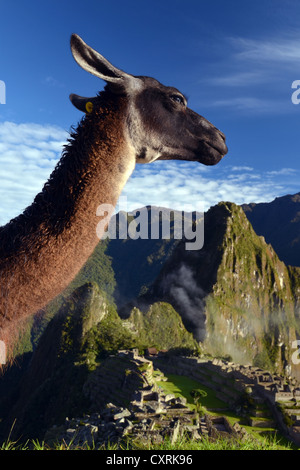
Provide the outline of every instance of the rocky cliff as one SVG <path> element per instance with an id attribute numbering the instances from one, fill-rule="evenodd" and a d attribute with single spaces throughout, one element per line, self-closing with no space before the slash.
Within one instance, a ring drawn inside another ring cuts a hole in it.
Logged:
<path id="1" fill-rule="evenodd" d="M 138 339 L 137 343 L 140 348 L 154 347 L 158 350 L 170 350 L 176 348 L 187 348 L 191 350 L 196 350 L 198 345 L 192 334 L 187 331 L 180 316 L 169 303 L 162 302 L 158 302 L 151 305 L 143 312 L 137 308 L 133 308 L 127 320 L 123 320 L 123 325 Z"/>
<path id="2" fill-rule="evenodd" d="M 120 361 L 111 366 L 109 355 L 120 349 L 155 347 L 159 349 L 186 348 L 195 350 L 197 346 L 195 340 L 200 341 L 206 352 L 215 356 L 228 356 L 238 363 L 250 363 L 269 370 L 290 373 L 292 366 L 293 341 L 300 337 L 300 267 L 286 266 L 279 258 L 272 245 L 256 234 L 243 209 L 230 202 L 222 202 L 209 210 L 205 215 L 203 249 L 191 251 L 186 249 L 186 240 L 134 239 L 107 241 L 99 246 L 70 288 L 49 307 L 47 320 L 48 324 L 28 365 L 18 373 L 16 369 L 0 379 L 0 430 L 6 438 L 16 418 L 15 431 L 36 437 L 36 429 L 42 430 L 63 420 L 66 415 L 75 416 L 88 411 L 91 405 L 89 398 L 82 393 L 84 388 L 96 393 L 100 404 L 109 398 L 99 395 L 102 386 L 110 394 L 119 391 L 124 381 L 128 365 Z M 121 318 L 112 300 L 121 278 L 122 282 L 115 299 L 131 300 L 126 316 Z M 131 390 L 123 389 L 125 400 Z M 108 389 L 107 380 L 113 385 Z"/>
<path id="3" fill-rule="evenodd" d="M 5 384 L 6 374 L 0 382 L 1 392 L 1 398 L 0 405 L 6 402 L 6 407 L 1 409 L 1 422 L 0 431 L 6 437 L 12 425 L 17 436 L 23 433 L 29 436 L 34 436 L 36 429 L 42 430 L 46 424 L 58 422 L 69 413 L 72 415 L 80 411 L 85 404 L 81 393 L 81 389 L 87 376 L 89 360 L 86 356 L 85 342 L 89 331 L 107 317 L 109 305 L 105 297 L 95 285 L 90 283 L 80 287 L 71 294 L 65 301 L 48 325 L 40 339 L 38 346 L 22 376 L 20 371 L 12 392 L 6 389 Z M 9 379 L 10 369 L 7 374 Z"/>
<path id="4" fill-rule="evenodd" d="M 214 355 L 229 355 L 237 362 L 248 362 L 273 369 L 291 371 L 291 361 L 292 343 L 299 333 L 299 323 L 296 308 L 299 303 L 299 268 L 289 269 L 278 257 L 271 245 L 267 244 L 263 238 L 256 235 L 242 208 L 232 203 L 221 203 L 209 210 L 205 215 L 205 236 L 204 247 L 198 251 L 186 251 L 184 240 L 180 242 L 164 266 L 150 291 L 142 300 L 158 299 L 167 301 L 180 313 L 187 328 L 192 331 L 197 339 L 203 342 L 207 350 Z"/>
<path id="5" fill-rule="evenodd" d="M 146 217 L 146 233 L 140 233 L 141 237 L 109 240 L 100 243 L 87 263 L 69 288 L 47 308 L 48 319 L 64 304 L 64 299 L 75 289 L 89 281 L 94 282 L 105 292 L 108 300 L 116 302 L 119 315 L 126 319 L 134 306 L 145 312 L 156 301 L 169 302 L 182 317 L 186 328 L 193 333 L 196 339 L 204 343 L 212 354 L 230 355 L 237 361 L 241 360 L 269 367 L 285 368 L 290 365 L 291 346 L 294 339 L 298 338 L 300 301 L 300 268 L 285 265 L 279 258 L 272 245 L 268 244 L 263 237 L 257 235 L 245 214 L 254 214 L 262 205 L 251 205 L 242 208 L 231 203 L 220 203 L 205 214 L 204 247 L 199 250 L 186 250 L 186 240 L 173 239 L 175 218 L 182 217 L 181 211 L 167 212 L 171 238 L 151 238 L 152 225 L 156 225 L 161 235 L 163 226 L 160 216 L 164 208 L 143 208 L 135 212 Z M 291 226 L 297 227 L 298 195 L 273 201 L 275 206 L 291 206 L 288 217 Z M 278 210 L 282 224 L 273 225 L 271 232 L 278 233 L 277 239 L 284 231 L 283 209 Z M 134 218 L 134 214 L 129 214 L 126 226 L 126 232 Z M 263 206 L 260 221 L 264 220 L 267 209 Z M 103 331 L 109 331 L 111 326 L 102 324 Z M 119 230 L 119 217 L 115 225 Z M 157 343 L 157 339 L 153 339 L 152 344 Z M 119 324 L 115 318 L 113 324 Z"/>

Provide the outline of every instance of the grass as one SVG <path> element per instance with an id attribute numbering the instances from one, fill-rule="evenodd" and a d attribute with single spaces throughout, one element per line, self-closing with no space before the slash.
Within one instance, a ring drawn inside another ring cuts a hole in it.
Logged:
<path id="1" fill-rule="evenodd" d="M 196 409 L 190 393 L 192 389 L 199 388 L 206 392 L 207 396 L 200 399 L 201 405 L 207 409 L 210 415 L 225 416 L 232 425 L 237 421 L 245 428 L 250 437 L 255 438 L 256 444 L 252 443 L 253 439 L 249 441 L 239 443 L 225 440 L 210 442 L 201 441 L 201 444 L 195 444 L 201 448 L 204 446 L 211 449 L 230 449 L 235 450 L 238 448 L 246 450 L 246 447 L 251 448 L 267 448 L 270 450 L 285 450 L 295 448 L 288 440 L 284 438 L 272 428 L 253 427 L 243 424 L 241 418 L 228 409 L 228 405 L 215 396 L 215 391 L 203 385 L 197 381 L 184 376 L 172 374 L 164 374 L 169 379 L 166 381 L 157 381 L 157 384 L 163 389 L 165 393 L 172 393 L 176 396 L 184 396 L 187 400 L 188 405 L 192 410 Z M 189 445 L 195 445 L 193 442 Z"/>
<path id="2" fill-rule="evenodd" d="M 183 436 L 173 444 L 169 441 L 166 441 L 160 445 L 154 447 L 150 445 L 149 447 L 141 447 L 138 449 L 151 450 L 174 450 L 178 451 L 189 450 L 199 451 L 204 450 L 282 450 L 282 447 L 278 443 L 276 436 L 271 436 L 263 438 L 259 440 L 250 439 L 236 440 L 222 439 L 212 440 L 207 437 L 203 437 L 200 441 L 192 441 Z M 287 446 L 284 450 L 290 450 Z"/>
<path id="3" fill-rule="evenodd" d="M 154 445 L 133 441 L 127 440 L 120 444 L 111 444 L 105 447 L 88 446 L 87 444 L 79 447 L 74 447 L 72 443 L 68 445 L 64 442 L 58 443 L 51 447 L 43 442 L 33 440 L 20 444 L 10 441 L 9 438 L 0 446 L 0 450 L 28 450 L 32 451 L 41 450 L 53 450 L 57 451 L 64 450 L 111 450 L 115 451 L 120 450 L 124 451 L 129 450 L 162 450 L 174 450 L 178 451 L 191 450 L 195 451 L 206 450 L 294 450 L 296 447 L 279 435 L 274 429 L 253 427 L 242 424 L 250 437 L 242 440 L 232 439 L 221 439 L 213 440 L 207 437 L 202 437 L 201 441 L 193 441 L 183 434 L 173 445 L 169 439 L 165 439 L 163 443 Z M 182 396 L 187 399 L 187 403 L 191 410 L 195 410 L 195 405 L 190 394 L 191 390 L 196 389 L 204 390 L 208 395 L 200 399 L 201 405 L 210 410 L 209 414 L 225 416 L 233 424 L 240 421 L 240 417 L 229 411 L 226 403 L 217 398 L 214 391 L 198 382 L 187 377 L 171 374 L 167 374 L 168 381 L 163 381 L 157 380 L 157 384 L 163 389 L 165 393 L 173 393 L 175 397 Z"/>
<path id="4" fill-rule="evenodd" d="M 105 447 L 103 446 L 98 448 L 94 446 L 83 445 L 79 447 L 75 447 L 71 444 L 67 445 L 63 442 L 50 447 L 46 443 L 33 440 L 19 445 L 14 442 L 6 442 L 0 446 L 0 450 L 17 451 L 70 451 L 76 450 L 101 451 L 137 451 L 141 450 L 152 451 L 163 451 L 167 450 L 180 451 L 190 450 L 190 451 L 213 450 L 243 450 L 282 450 L 282 446 L 279 444 L 276 436 L 262 437 L 258 440 L 252 439 L 235 440 L 219 439 L 213 441 L 207 437 L 203 437 L 200 441 L 193 441 L 182 435 L 173 445 L 170 440 L 166 439 L 162 444 L 157 445 L 145 444 L 136 442 L 132 444 L 129 440 L 121 445 L 111 444 Z M 284 450 L 292 450 L 292 446 L 285 446 Z"/>
<path id="5" fill-rule="evenodd" d="M 172 374 L 165 374 L 169 380 L 165 382 L 163 381 L 157 381 L 158 386 L 159 386 L 163 389 L 165 393 L 173 393 L 175 397 L 182 396 L 186 398 L 188 406 L 193 410 L 195 409 L 194 401 L 190 394 L 191 390 L 196 389 L 200 389 L 204 390 L 207 394 L 207 396 L 200 399 L 200 401 L 203 406 L 208 409 L 224 409 L 229 408 L 227 404 L 216 397 L 213 390 L 201 384 L 197 381 L 189 378 L 185 376 L 176 375 Z"/>

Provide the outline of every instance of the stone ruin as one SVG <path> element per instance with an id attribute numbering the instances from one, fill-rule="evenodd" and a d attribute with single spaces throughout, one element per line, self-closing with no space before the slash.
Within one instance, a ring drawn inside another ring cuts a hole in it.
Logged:
<path id="1" fill-rule="evenodd" d="M 159 444 L 168 438 L 172 444 L 183 435 L 193 440 L 201 440 L 205 435 L 211 439 L 224 438 L 250 438 L 246 431 L 237 422 L 233 427 L 224 416 L 214 417 L 208 413 L 202 416 L 188 406 L 185 398 L 163 393 L 153 378 L 154 369 L 160 373 L 160 380 L 164 380 L 164 372 L 187 376 L 214 390 L 216 396 L 226 403 L 230 409 L 245 390 L 253 399 L 258 408 L 254 410 L 249 425 L 256 426 L 279 428 L 287 437 L 292 439 L 296 444 L 300 443 L 300 408 L 293 406 L 289 414 L 293 417 L 294 425 L 287 427 L 276 404 L 282 402 L 300 403 L 300 388 L 296 381 L 290 378 L 289 383 L 282 377 L 249 365 L 242 365 L 217 359 L 209 360 L 193 357 L 172 356 L 152 350 L 147 352 L 147 358 L 140 356 L 138 350 L 122 350 L 115 356 L 111 356 L 91 376 L 83 390 L 93 404 L 92 413 L 77 419 L 67 419 L 63 425 L 52 427 L 45 435 L 44 442 L 63 441 L 68 445 L 92 445 L 97 448 L 110 443 L 119 443 L 126 439 L 146 443 Z M 272 416 L 266 418 L 259 406 L 263 403 L 267 403 Z"/>
<path id="2" fill-rule="evenodd" d="M 237 424 L 232 427 L 225 417 L 216 419 L 206 414 L 202 416 L 188 406 L 187 401 L 184 397 L 176 397 L 172 394 L 165 394 L 156 384 L 153 380 L 153 365 L 152 361 L 139 356 L 137 351 L 119 351 L 119 357 L 125 358 L 136 364 L 144 378 L 133 393 L 128 406 L 122 406 L 109 402 L 95 413 L 87 414 L 80 418 L 72 419 L 66 418 L 65 423 L 60 426 L 52 426 L 45 434 L 44 441 L 50 445 L 56 442 L 63 442 L 68 446 L 86 446 L 98 448 L 110 444 L 119 444 L 125 440 L 146 444 L 161 444 L 166 438 L 173 444 L 183 435 L 192 440 L 201 440 L 205 435 L 215 440 L 219 437 L 235 438 L 242 438 L 247 435 L 246 431 Z M 160 381 L 164 378 L 160 371 Z"/>
<path id="3" fill-rule="evenodd" d="M 280 430 L 287 438 L 293 441 L 296 445 L 300 445 L 300 386 L 295 378 L 273 374 L 258 367 L 233 363 L 215 358 L 211 360 L 194 357 L 168 357 L 162 358 L 156 357 L 155 364 L 165 372 L 187 376 L 196 380 L 214 390 L 216 396 L 226 403 L 232 409 L 240 393 L 248 393 L 258 410 L 252 410 L 254 415 L 249 421 L 250 426 L 269 427 Z M 259 409 L 264 402 L 268 410 L 265 415 Z M 292 418 L 287 421 L 286 416 Z"/>
<path id="4" fill-rule="evenodd" d="M 180 437 L 185 436 L 191 440 L 201 440 L 206 435 L 212 439 L 225 438 L 242 438 L 247 435 L 246 431 L 237 424 L 232 427 L 225 417 L 214 418 L 207 415 L 201 416 L 187 406 L 185 397 L 176 397 L 172 394 L 165 394 L 158 390 L 152 385 L 136 391 L 133 398 L 128 407 L 121 407 L 110 403 L 99 413 L 95 413 L 75 419 L 66 419 L 64 425 L 51 427 L 45 435 L 44 440 L 47 444 L 52 445 L 56 442 L 63 442 L 67 446 L 86 446 L 97 448 L 111 444 L 119 444 L 128 439 L 133 443 L 144 444 L 162 444 L 167 438 L 173 445 Z"/>

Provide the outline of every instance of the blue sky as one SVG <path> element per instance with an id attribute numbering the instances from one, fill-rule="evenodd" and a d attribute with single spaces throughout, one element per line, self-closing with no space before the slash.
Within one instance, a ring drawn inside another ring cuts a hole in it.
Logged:
<path id="1" fill-rule="evenodd" d="M 72 125 L 76 125 L 82 114 L 71 105 L 68 96 L 72 92 L 87 96 L 94 95 L 103 88 L 104 82 L 80 69 L 73 59 L 69 47 L 70 34 L 75 32 L 118 67 L 132 74 L 153 76 L 166 85 L 173 85 L 189 97 L 189 106 L 212 122 L 226 134 L 229 154 L 216 167 L 206 167 L 198 163 L 158 162 L 148 165 L 138 165 L 123 193 L 128 199 L 128 210 L 150 204 L 178 208 L 195 207 L 202 201 L 206 209 L 224 199 L 238 203 L 270 201 L 278 196 L 299 192 L 300 165 L 299 160 L 300 106 L 292 103 L 292 82 L 300 79 L 300 2 L 291 0 L 244 0 L 240 3 L 236 0 L 183 0 L 145 1 L 141 0 L 87 1 L 70 0 L 35 1 L 11 0 L 7 2 L 0 1 L 0 78 L 6 85 L 6 102 L 0 106 L 0 225 L 19 214 L 41 189 L 59 158 L 62 146 Z"/>

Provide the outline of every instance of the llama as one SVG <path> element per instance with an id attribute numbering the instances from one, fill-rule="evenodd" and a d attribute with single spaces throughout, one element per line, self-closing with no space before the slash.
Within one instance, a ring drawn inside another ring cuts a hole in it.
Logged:
<path id="1" fill-rule="evenodd" d="M 42 190 L 26 210 L 0 229 L 0 343 L 10 351 L 21 322 L 44 307 L 67 287 L 93 252 L 100 239 L 95 230 L 100 221 L 95 211 L 100 204 L 116 205 L 121 191 L 135 167 L 135 163 L 148 163 L 157 160 L 168 160 L 175 159 L 201 162 L 206 165 L 216 165 L 227 152 L 224 135 L 208 121 L 187 107 L 186 97 L 175 88 L 163 85 L 154 78 L 130 75 L 117 68 L 83 41 L 78 35 L 72 34 L 71 39 L 71 49 L 74 59 L 82 68 L 107 82 L 103 90 L 96 97 L 86 98 L 71 94 L 70 99 L 74 106 L 85 113 L 76 130 L 72 130 L 60 160 Z"/>

